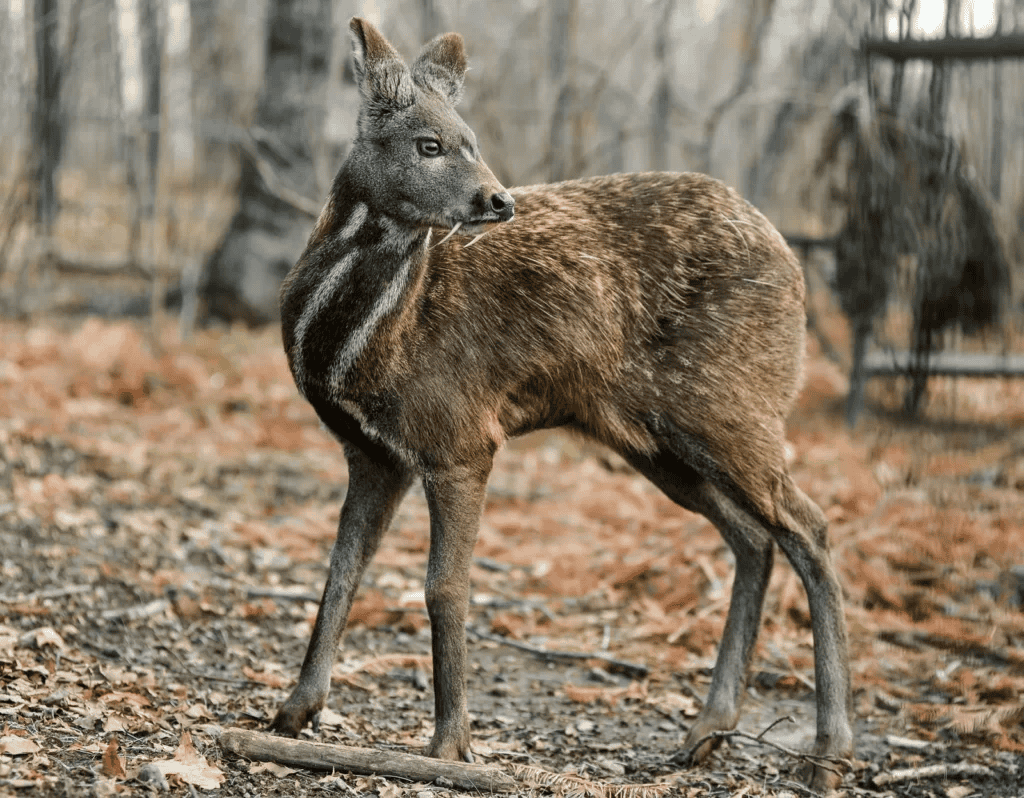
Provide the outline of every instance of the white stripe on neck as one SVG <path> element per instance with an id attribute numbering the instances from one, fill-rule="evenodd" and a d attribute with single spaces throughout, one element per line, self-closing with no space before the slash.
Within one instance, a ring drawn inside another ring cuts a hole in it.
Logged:
<path id="1" fill-rule="evenodd" d="M 325 279 L 320 282 L 307 300 L 295 329 L 292 367 L 297 385 L 305 397 L 305 386 L 307 378 L 304 361 L 305 339 L 310 325 L 322 312 L 341 287 L 358 254 L 357 249 L 348 253 L 330 269 Z"/>
<path id="2" fill-rule="evenodd" d="M 363 351 L 383 317 L 398 306 L 407 288 L 412 263 L 415 253 L 402 262 L 397 272 L 379 295 L 371 311 L 363 321 L 351 334 L 340 350 L 332 367 L 329 384 L 335 388 L 340 388 L 344 383 L 348 372 Z"/>
<path id="3" fill-rule="evenodd" d="M 368 217 L 368 207 L 364 202 L 357 203 L 344 227 L 338 233 L 337 238 L 340 242 L 353 237 Z"/>

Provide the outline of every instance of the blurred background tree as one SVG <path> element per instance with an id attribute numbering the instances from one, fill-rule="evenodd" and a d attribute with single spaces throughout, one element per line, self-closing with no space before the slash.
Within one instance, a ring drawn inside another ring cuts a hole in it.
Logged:
<path id="1" fill-rule="evenodd" d="M 1005 305 L 1019 321 L 1024 214 L 1024 59 L 867 57 L 863 42 L 998 38 L 1013 57 L 1024 33 L 1024 0 L 630 0 L 624 3 L 556 0 L 0 0 L 0 312 L 19 316 L 60 313 L 178 314 L 184 336 L 198 319 L 259 324 L 276 319 L 279 280 L 297 257 L 355 129 L 357 103 L 345 21 L 356 14 L 370 18 L 410 58 L 431 35 L 453 29 L 465 35 L 472 65 L 462 109 L 498 179 L 511 186 L 616 171 L 658 169 L 706 171 L 737 187 L 800 246 L 812 291 L 810 314 L 824 346 L 848 366 L 873 347 L 934 350 L 949 336 L 975 335 L 983 325 L 946 322 L 964 315 L 946 296 L 980 280 L 1008 297 Z M 967 284 L 938 263 L 943 252 L 967 250 L 980 225 L 998 268 L 976 268 Z M 845 330 L 823 325 L 840 308 L 851 321 Z"/>

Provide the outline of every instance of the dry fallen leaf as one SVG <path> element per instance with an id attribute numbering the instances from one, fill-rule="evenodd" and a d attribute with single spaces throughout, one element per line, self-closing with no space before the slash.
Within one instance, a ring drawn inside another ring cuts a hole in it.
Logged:
<path id="1" fill-rule="evenodd" d="M 40 746 L 35 742 L 28 738 L 11 735 L 0 737 L 0 754 L 8 754 L 14 756 L 36 753 L 40 750 Z"/>
<path id="2" fill-rule="evenodd" d="M 205 759 L 195 748 L 189 732 L 185 730 L 183 734 L 177 750 L 174 759 L 151 763 L 165 776 L 176 776 L 183 781 L 201 789 L 209 790 L 218 788 L 225 777 L 223 772 L 216 767 L 209 764 Z"/>
<path id="3" fill-rule="evenodd" d="M 103 775 L 108 777 L 125 778 L 126 774 L 122 760 L 118 753 L 118 744 L 117 737 L 113 736 L 103 754 L 101 771 Z"/>
<path id="4" fill-rule="evenodd" d="M 0 625 L 0 655 L 12 655 L 18 638 L 18 630 L 8 626 Z"/>
<path id="5" fill-rule="evenodd" d="M 65 649 L 65 644 L 61 636 L 51 627 L 41 627 L 29 631 L 21 635 L 19 643 L 24 646 L 28 646 L 36 648 L 42 648 L 51 646 L 61 650 Z"/>
<path id="6" fill-rule="evenodd" d="M 268 686 L 274 688 L 283 688 L 289 684 L 289 679 L 281 674 L 270 671 L 257 671 L 247 666 L 243 666 L 242 671 L 245 676 L 251 680 Z"/>
<path id="7" fill-rule="evenodd" d="M 297 772 L 297 770 L 272 762 L 261 762 L 252 764 L 249 769 L 249 773 L 256 773 L 267 772 L 279 778 L 282 778 Z"/>

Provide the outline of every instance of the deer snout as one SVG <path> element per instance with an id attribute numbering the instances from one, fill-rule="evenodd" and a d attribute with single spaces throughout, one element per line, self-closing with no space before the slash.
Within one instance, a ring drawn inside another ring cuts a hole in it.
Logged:
<path id="1" fill-rule="evenodd" d="M 500 221 L 506 222 L 511 220 L 514 215 L 514 211 L 515 199 L 506 191 L 502 191 L 491 196 L 489 200 L 489 209 L 498 216 Z"/>

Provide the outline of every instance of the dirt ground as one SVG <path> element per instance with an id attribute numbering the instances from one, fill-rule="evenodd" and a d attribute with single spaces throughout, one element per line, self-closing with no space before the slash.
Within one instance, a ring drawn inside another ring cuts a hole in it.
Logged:
<path id="1" fill-rule="evenodd" d="M 146 327 L 89 320 L 72 325 L 0 323 L 0 735 L 0 795 L 255 795 L 453 796 L 452 787 L 341 773 L 313 773 L 243 760 L 220 751 L 217 737 L 227 727 L 263 728 L 286 696 L 302 661 L 346 484 L 344 458 L 292 387 L 276 332 L 209 331 L 179 345 L 169 324 L 156 340 Z M 514 442 L 497 459 L 476 552 L 472 623 L 470 692 L 477 760 L 517 769 L 524 794 L 801 796 L 808 792 L 792 779 L 800 763 L 782 749 L 806 750 L 814 731 L 812 643 L 804 592 L 789 565 L 778 557 L 741 730 L 775 745 L 736 736 L 700 767 L 685 769 L 671 760 L 706 694 L 732 582 L 730 553 L 709 523 L 678 508 L 607 453 L 558 432 Z M 805 391 L 790 421 L 793 473 L 830 518 L 835 557 L 846 590 L 857 719 L 857 759 L 843 786 L 850 795 L 1024 796 L 1024 385 L 1019 381 L 935 381 L 925 420 L 903 425 L 884 409 L 898 404 L 897 387 L 875 386 L 868 418 L 852 433 L 841 424 L 845 377 L 812 350 Z M 422 596 L 427 540 L 427 510 L 421 493 L 409 496 L 363 585 L 337 665 L 328 709 L 309 739 L 418 752 L 432 733 L 429 638 Z M 643 679 L 616 672 L 604 659 L 556 660 L 504 645 L 498 637 L 542 649 L 606 655 L 647 668 Z"/>

